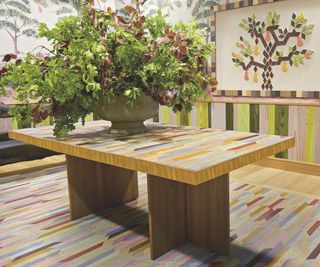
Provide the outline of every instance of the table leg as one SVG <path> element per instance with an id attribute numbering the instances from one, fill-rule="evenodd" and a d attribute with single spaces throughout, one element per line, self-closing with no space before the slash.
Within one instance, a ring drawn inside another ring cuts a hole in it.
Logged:
<path id="1" fill-rule="evenodd" d="M 77 219 L 92 213 L 100 211 L 104 209 L 117 206 L 138 198 L 138 191 L 137 172 L 93 161 L 66 155 L 67 165 L 68 182 L 71 216 L 72 220 Z"/>
<path id="2" fill-rule="evenodd" d="M 187 185 L 187 204 L 188 236 L 188 240 L 195 243 L 203 246 L 213 251 L 226 256 L 229 254 L 230 241 L 229 200 L 229 174 L 228 174 L 215 178 L 212 180 L 197 186 Z"/>
<path id="3" fill-rule="evenodd" d="M 229 175 L 228 174 L 216 178 L 208 182 L 195 186 L 185 184 L 155 176 L 148 175 L 149 222 L 150 242 L 151 258 L 155 259 L 181 244 L 188 242 L 192 242 L 198 244 L 218 253 L 224 255 L 228 255 L 229 251 L 229 232 L 230 228 L 229 219 Z"/>

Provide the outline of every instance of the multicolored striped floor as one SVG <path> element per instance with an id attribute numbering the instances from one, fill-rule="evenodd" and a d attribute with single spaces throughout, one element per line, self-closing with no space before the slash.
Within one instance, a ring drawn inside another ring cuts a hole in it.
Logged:
<path id="1" fill-rule="evenodd" d="M 226 258 L 192 244 L 187 244 L 169 252 L 154 262 L 149 261 L 149 247 L 148 238 L 146 180 L 145 176 L 141 175 L 139 181 L 140 199 L 125 206 L 107 210 L 101 214 L 91 215 L 75 221 L 70 221 L 69 214 L 67 183 L 65 167 L 57 167 L 43 171 L 8 177 L 0 180 L 0 266 L 143 266 L 282 266 L 298 266 L 315 267 L 320 266 L 320 200 L 316 198 L 248 184 L 231 181 L 231 256 Z"/>

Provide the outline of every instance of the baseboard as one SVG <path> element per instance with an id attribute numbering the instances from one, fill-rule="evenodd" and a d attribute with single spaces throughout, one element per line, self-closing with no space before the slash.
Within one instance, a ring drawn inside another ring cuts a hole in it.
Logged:
<path id="1" fill-rule="evenodd" d="M 18 163 L 8 164 L 9 165 L 0 166 L 0 180 L 1 182 L 1 177 L 6 177 L 14 175 L 26 173 L 41 170 L 48 168 L 50 168 L 60 166 L 65 164 L 65 156 L 63 155 L 56 155 L 58 156 L 53 156 L 38 160 L 27 161 L 23 161 Z"/>
<path id="2" fill-rule="evenodd" d="M 279 169 L 283 170 L 288 171 L 296 172 L 304 174 L 318 176 L 320 177 L 320 164 L 292 160 L 276 158 L 274 157 L 268 157 L 270 158 L 263 159 L 253 164 L 263 167 L 267 167 Z"/>
<path id="3" fill-rule="evenodd" d="M 25 173 L 38 170 L 59 166 L 65 164 L 65 155 L 58 155 L 45 158 L 45 159 L 30 161 L 16 163 L 3 166 L 0 166 L 0 178 L 21 173 Z M 273 168 L 289 171 L 301 173 L 309 175 L 320 176 L 320 164 L 298 161 L 269 157 L 270 158 L 263 159 L 254 163 L 257 166 Z"/>

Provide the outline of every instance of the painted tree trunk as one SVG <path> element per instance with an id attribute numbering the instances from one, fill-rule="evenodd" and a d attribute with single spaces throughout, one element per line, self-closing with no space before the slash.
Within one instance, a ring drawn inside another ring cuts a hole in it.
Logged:
<path id="1" fill-rule="evenodd" d="M 274 76 L 272 68 L 270 65 L 266 65 L 262 74 L 263 81 L 262 88 L 264 90 L 273 90 L 272 79 Z"/>
<path id="2" fill-rule="evenodd" d="M 13 38 L 14 50 L 14 54 L 17 55 L 19 54 L 18 47 L 18 40 L 16 36 Z"/>

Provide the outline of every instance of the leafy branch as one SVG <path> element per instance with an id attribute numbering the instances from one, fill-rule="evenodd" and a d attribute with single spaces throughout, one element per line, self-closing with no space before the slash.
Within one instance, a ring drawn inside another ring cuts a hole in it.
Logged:
<path id="1" fill-rule="evenodd" d="M 206 92 L 214 92 L 216 80 L 205 71 L 207 59 L 212 53 L 213 45 L 205 42 L 207 34 L 195 23 L 185 24 L 181 22 L 175 25 L 170 24 L 159 10 L 156 15 L 151 17 L 145 17 L 141 11 L 142 0 L 138 1 L 139 6 L 124 6 L 124 14 L 120 14 L 109 8 L 102 10 L 94 8 L 92 2 L 88 0 L 81 8 L 80 16 L 70 16 L 61 20 L 50 30 L 47 25 L 41 23 L 39 29 L 38 35 L 47 39 L 51 44 L 52 49 L 37 47 L 46 50 L 50 53 L 45 56 L 39 56 L 29 52 L 23 60 L 12 54 L 6 55 L 4 59 L 5 65 L 0 68 L 0 90 L 4 90 L 5 86 L 11 84 L 17 94 L 17 100 L 24 104 L 10 111 L 18 120 L 32 120 L 37 124 L 49 116 L 53 116 L 55 125 L 54 134 L 59 137 L 67 135 L 69 131 L 74 130 L 74 124 L 93 111 L 98 99 L 102 97 L 111 101 L 117 96 L 124 96 L 131 104 L 141 93 L 151 97 L 158 103 L 171 107 L 174 111 L 189 110 L 193 107 L 191 102 Z"/>

